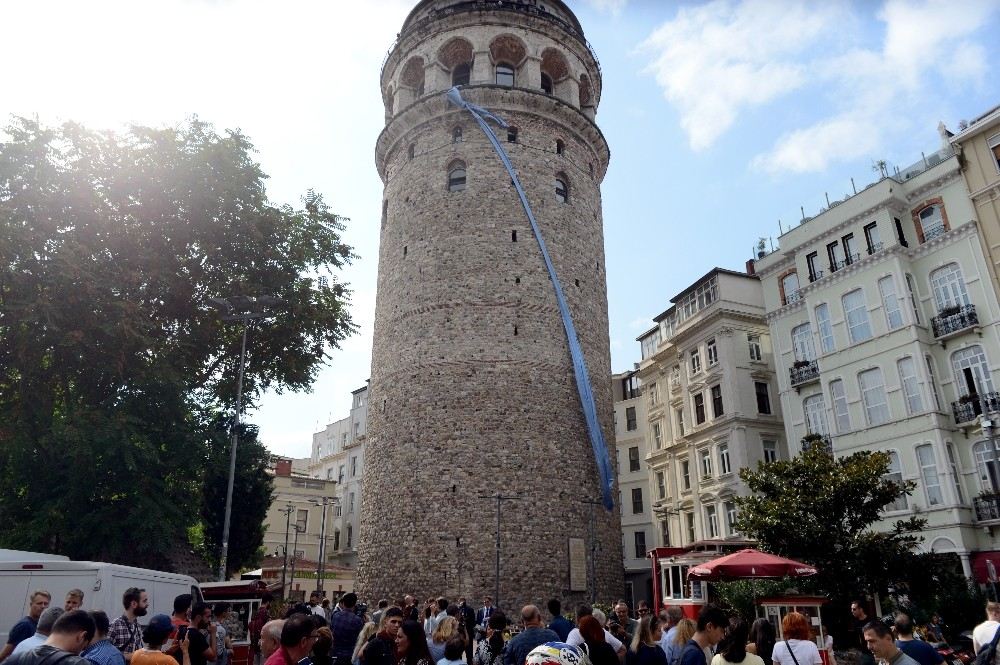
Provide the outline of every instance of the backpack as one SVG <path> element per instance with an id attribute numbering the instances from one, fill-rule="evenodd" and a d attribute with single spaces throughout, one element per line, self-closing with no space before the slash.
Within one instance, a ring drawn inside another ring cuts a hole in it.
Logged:
<path id="1" fill-rule="evenodd" d="M 982 648 L 976 656 L 976 659 L 974 665 L 993 665 L 996 654 L 998 642 L 1000 639 L 1000 627 L 998 627 L 995 632 L 994 636 L 990 643 Z"/>

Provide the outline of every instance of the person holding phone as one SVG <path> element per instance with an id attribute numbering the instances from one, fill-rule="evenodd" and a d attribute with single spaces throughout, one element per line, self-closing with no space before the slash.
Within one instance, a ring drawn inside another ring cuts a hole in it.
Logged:
<path id="1" fill-rule="evenodd" d="M 189 655 L 190 665 L 206 665 L 208 661 L 216 660 L 217 642 L 215 625 L 212 619 L 212 607 L 205 603 L 201 602 L 194 604 L 191 611 L 191 624 L 177 627 L 177 642 L 183 642 L 186 638 L 189 643 Z M 184 664 L 182 652 L 178 649 L 174 656 L 178 663 Z"/>

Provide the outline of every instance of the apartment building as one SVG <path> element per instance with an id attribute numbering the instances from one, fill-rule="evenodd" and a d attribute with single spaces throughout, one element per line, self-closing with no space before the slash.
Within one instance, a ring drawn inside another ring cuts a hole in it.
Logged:
<path id="1" fill-rule="evenodd" d="M 327 512 L 327 523 L 324 529 L 322 502 L 324 497 L 331 498 L 335 495 L 336 483 L 323 479 L 313 478 L 296 470 L 292 459 L 275 456 L 273 471 L 273 498 L 265 520 L 265 533 L 262 546 L 266 555 L 284 558 L 284 548 L 287 537 L 289 559 L 303 559 L 313 562 L 319 562 L 321 536 L 329 534 L 332 523 L 330 508 Z"/>
<path id="2" fill-rule="evenodd" d="M 659 546 L 680 548 L 707 541 L 737 540 L 735 497 L 748 493 L 737 472 L 743 467 L 754 467 L 760 462 L 788 457 L 769 329 L 766 323 L 761 284 L 755 275 L 718 268 L 713 269 L 671 299 L 672 306 L 655 318 L 656 326 L 639 336 L 642 358 L 638 372 L 646 407 L 653 518 Z M 673 589 L 667 575 L 662 589 L 665 599 L 689 598 L 692 586 L 678 578 Z"/>
<path id="3" fill-rule="evenodd" d="M 347 417 L 329 424 L 324 430 L 313 435 L 312 455 L 309 470 L 310 476 L 335 482 L 337 503 L 331 509 L 333 516 L 327 544 L 327 560 L 345 567 L 355 568 L 357 559 L 357 539 L 362 487 L 362 472 L 364 460 L 368 403 L 368 385 L 352 391 L 351 409 Z"/>
<path id="4" fill-rule="evenodd" d="M 1000 206 L 1000 105 L 973 120 L 950 139 L 960 156 L 960 164 L 970 199 L 980 223 L 979 232 L 988 256 L 995 288 L 1000 291 Z"/>
<path id="5" fill-rule="evenodd" d="M 649 449 L 645 406 L 637 370 L 612 375 L 613 388 L 617 457 L 622 527 L 622 542 L 626 589 L 625 597 L 633 609 L 638 600 L 652 601 L 653 595 L 652 577 L 649 562 L 646 558 L 647 551 L 655 546 L 655 535 L 651 515 L 650 474 L 648 464 Z"/>
<path id="6" fill-rule="evenodd" d="M 903 169 L 883 168 L 880 180 L 800 223 L 780 236 L 780 249 L 754 262 L 762 284 L 786 433 L 794 455 L 806 433 L 821 435 L 835 455 L 875 449 L 890 454 L 890 478 L 916 481 L 917 490 L 888 508 L 881 523 L 886 527 L 914 513 L 928 520 L 923 549 L 958 554 L 967 575 L 998 547 L 992 529 L 999 524 L 996 457 L 982 435 L 978 418 L 984 406 L 990 411 L 1000 406 L 996 385 L 1000 348 L 998 303 L 973 206 L 961 178 L 960 161 L 948 146 Z"/>

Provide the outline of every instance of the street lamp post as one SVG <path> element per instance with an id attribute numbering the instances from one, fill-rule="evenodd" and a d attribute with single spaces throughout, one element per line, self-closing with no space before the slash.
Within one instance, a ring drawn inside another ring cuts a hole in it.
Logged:
<path id="1" fill-rule="evenodd" d="M 290 579 L 290 586 L 294 585 L 294 578 L 297 559 L 297 542 L 299 533 L 305 531 L 305 527 L 296 522 L 294 525 L 295 533 L 292 551 L 292 561 Z"/>
<path id="2" fill-rule="evenodd" d="M 502 501 L 513 501 L 520 500 L 520 497 L 514 496 L 505 496 L 498 492 L 493 495 L 480 495 L 479 498 L 496 500 L 496 522 L 495 545 L 495 595 L 497 608 L 501 608 L 500 595 L 501 550 L 501 530 L 500 526 L 501 510 Z"/>
<path id="3" fill-rule="evenodd" d="M 256 298 L 244 296 L 235 296 L 227 298 L 211 298 L 210 303 L 225 314 L 220 318 L 226 322 L 237 321 L 242 322 L 243 326 L 237 389 L 237 397 L 232 439 L 224 518 L 219 571 L 219 581 L 226 581 L 232 502 L 239 432 L 241 424 L 242 394 L 245 365 L 247 334 L 250 321 L 266 316 L 262 308 L 279 303 L 280 299 L 269 296 L 261 296 Z"/>

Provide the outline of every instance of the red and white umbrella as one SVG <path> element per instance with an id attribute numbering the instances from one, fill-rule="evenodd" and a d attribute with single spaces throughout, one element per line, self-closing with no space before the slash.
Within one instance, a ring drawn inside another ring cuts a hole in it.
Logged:
<path id="1" fill-rule="evenodd" d="M 817 574 L 816 568 L 804 563 L 770 554 L 753 549 L 744 549 L 690 568 L 688 572 L 688 579 L 711 581 L 727 581 L 743 579 L 797 577 L 805 577 Z"/>

